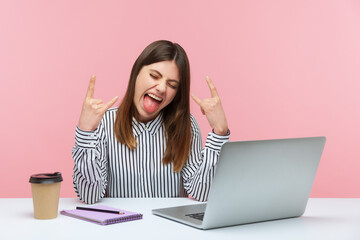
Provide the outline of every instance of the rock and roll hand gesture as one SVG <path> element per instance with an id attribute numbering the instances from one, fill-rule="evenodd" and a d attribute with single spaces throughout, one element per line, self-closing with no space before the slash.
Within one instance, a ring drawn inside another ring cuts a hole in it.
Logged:
<path id="1" fill-rule="evenodd" d="M 228 131 L 228 125 L 224 111 L 218 94 L 216 89 L 211 80 L 209 77 L 205 77 L 210 90 L 211 96 L 212 97 L 208 98 L 202 100 L 197 97 L 194 95 L 192 95 L 193 100 L 200 106 L 202 112 L 207 118 L 210 125 L 213 129 L 214 133 L 218 134 L 219 135 L 227 135 Z"/>
<path id="2" fill-rule="evenodd" d="M 84 100 L 78 126 L 81 130 L 88 131 L 94 131 L 98 126 L 103 116 L 108 109 L 118 100 L 118 95 L 104 105 L 103 101 L 100 99 L 95 99 L 94 95 L 96 76 L 92 76 L 89 83 L 85 99 Z M 200 106 L 202 112 L 207 118 L 210 125 L 213 129 L 216 134 L 221 135 L 226 135 L 228 132 L 228 126 L 225 114 L 217 91 L 210 78 L 206 76 L 206 80 L 210 90 L 211 97 L 202 100 L 194 95 L 192 95 L 193 100 Z"/>
<path id="3" fill-rule="evenodd" d="M 92 131 L 96 130 L 103 116 L 108 109 L 117 101 L 118 97 L 118 96 L 115 97 L 107 103 L 105 105 L 101 99 L 95 99 L 94 96 L 94 92 L 95 86 L 96 76 L 92 76 L 89 83 L 85 99 L 83 103 L 82 109 L 79 121 L 78 126 L 81 130 L 88 131 Z"/>

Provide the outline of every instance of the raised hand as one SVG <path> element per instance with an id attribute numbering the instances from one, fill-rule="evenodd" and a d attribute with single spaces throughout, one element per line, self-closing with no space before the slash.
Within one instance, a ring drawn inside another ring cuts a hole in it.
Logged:
<path id="1" fill-rule="evenodd" d="M 213 129 L 216 134 L 221 135 L 227 135 L 228 131 L 228 125 L 224 111 L 218 94 L 216 89 L 211 80 L 209 77 L 205 77 L 210 90 L 211 96 L 211 98 L 207 98 L 202 100 L 197 97 L 194 95 L 192 95 L 193 100 L 200 106 L 202 112 L 207 118 L 210 125 Z"/>
<path id="2" fill-rule="evenodd" d="M 118 95 L 107 103 L 105 104 L 104 105 L 102 100 L 93 98 L 95 86 L 96 76 L 92 76 L 89 83 L 85 99 L 83 103 L 82 109 L 79 121 L 78 126 L 81 130 L 88 131 L 95 131 L 98 126 L 102 118 L 106 111 L 107 110 L 117 101 L 118 97 Z"/>

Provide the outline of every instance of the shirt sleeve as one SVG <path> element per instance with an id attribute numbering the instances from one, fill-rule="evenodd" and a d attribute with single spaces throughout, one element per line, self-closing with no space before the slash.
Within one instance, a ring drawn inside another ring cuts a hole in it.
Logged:
<path id="1" fill-rule="evenodd" d="M 199 201 L 207 201 L 207 199 L 214 174 L 217 162 L 218 161 L 221 148 L 224 143 L 229 141 L 229 134 L 225 136 L 218 135 L 213 132 L 209 133 L 206 140 L 205 146 L 202 150 L 202 139 L 200 129 L 194 117 L 191 114 L 191 122 L 192 134 L 193 134 L 191 150 L 187 162 L 181 171 L 182 176 L 184 183 L 184 187 L 188 194 L 190 194 L 194 198 Z"/>
<path id="2" fill-rule="evenodd" d="M 72 150 L 72 154 L 74 161 L 74 166 L 73 183 L 75 191 L 80 200 L 88 204 L 92 204 L 104 197 L 106 189 L 107 183 L 107 145 L 108 145 L 103 123 L 102 121 L 95 131 L 83 131 L 77 125 L 75 132 L 75 145 Z"/>

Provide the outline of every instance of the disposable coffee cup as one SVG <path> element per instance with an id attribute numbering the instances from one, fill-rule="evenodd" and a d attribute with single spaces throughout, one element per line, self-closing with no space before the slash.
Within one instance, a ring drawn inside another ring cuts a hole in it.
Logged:
<path id="1" fill-rule="evenodd" d="M 54 173 L 47 173 L 37 174 L 31 175 L 29 182 L 31 183 L 32 194 L 34 211 L 34 218 L 39 219 L 52 219 L 57 217 L 58 213 L 58 207 L 60 192 L 61 181 L 64 181 L 60 172 L 56 172 Z"/>

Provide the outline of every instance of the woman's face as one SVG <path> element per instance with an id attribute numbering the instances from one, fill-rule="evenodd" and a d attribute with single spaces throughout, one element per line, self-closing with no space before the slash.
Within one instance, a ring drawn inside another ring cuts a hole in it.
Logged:
<path id="1" fill-rule="evenodd" d="M 149 121 L 154 119 L 160 112 L 164 108 L 173 100 L 177 92 L 180 82 L 179 71 L 177 66 L 174 61 L 163 61 L 147 65 L 142 67 L 137 77 L 135 85 L 135 92 L 133 100 L 138 113 L 138 120 L 145 123 Z"/>

